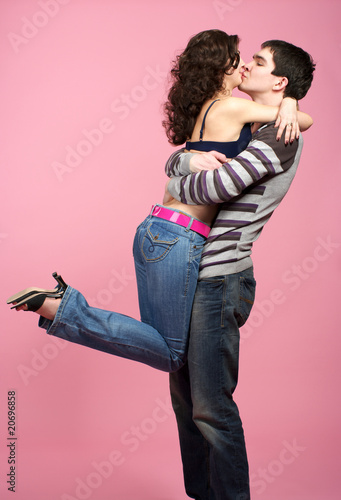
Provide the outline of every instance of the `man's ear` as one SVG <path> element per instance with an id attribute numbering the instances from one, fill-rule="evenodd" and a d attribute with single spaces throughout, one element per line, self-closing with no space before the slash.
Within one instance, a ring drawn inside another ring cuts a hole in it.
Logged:
<path id="1" fill-rule="evenodd" d="M 274 92 L 275 91 L 279 91 L 284 90 L 287 85 L 288 85 L 288 81 L 287 77 L 280 77 L 276 78 L 276 81 L 273 87 Z"/>

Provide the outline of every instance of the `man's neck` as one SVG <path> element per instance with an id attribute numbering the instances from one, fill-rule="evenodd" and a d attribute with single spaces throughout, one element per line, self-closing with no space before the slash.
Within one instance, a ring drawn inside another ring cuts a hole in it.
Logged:
<path id="1" fill-rule="evenodd" d="M 260 94 L 262 93 L 258 94 L 257 94 L 250 96 L 254 102 L 256 102 L 260 104 L 274 106 L 280 106 L 281 103 L 283 99 L 283 94 L 273 93 Z"/>
<path id="2" fill-rule="evenodd" d="M 250 96 L 254 102 L 265 105 L 275 106 L 279 107 L 283 99 L 283 94 L 273 93 L 268 93 L 264 94 L 257 94 Z M 252 133 L 253 133 L 259 129 L 265 123 L 254 123 L 252 126 Z"/>

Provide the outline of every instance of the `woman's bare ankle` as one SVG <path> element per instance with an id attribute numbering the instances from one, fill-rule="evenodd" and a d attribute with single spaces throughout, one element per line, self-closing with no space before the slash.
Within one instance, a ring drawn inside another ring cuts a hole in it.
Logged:
<path id="1" fill-rule="evenodd" d="M 56 299 L 48 297 L 47 296 L 42 306 L 36 311 L 35 312 L 37 313 L 41 316 L 49 320 L 53 321 L 57 312 L 59 306 L 62 299 Z"/>

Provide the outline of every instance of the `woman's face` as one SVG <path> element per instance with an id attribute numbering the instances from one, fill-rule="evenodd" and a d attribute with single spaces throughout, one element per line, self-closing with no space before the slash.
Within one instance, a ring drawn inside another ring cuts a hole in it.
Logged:
<path id="1" fill-rule="evenodd" d="M 235 69 L 231 68 L 228 74 L 225 74 L 224 81 L 224 86 L 227 90 L 231 90 L 234 88 L 239 86 L 242 82 L 242 76 L 245 70 L 245 63 L 242 58 L 240 56 L 240 60 L 237 68 Z"/>

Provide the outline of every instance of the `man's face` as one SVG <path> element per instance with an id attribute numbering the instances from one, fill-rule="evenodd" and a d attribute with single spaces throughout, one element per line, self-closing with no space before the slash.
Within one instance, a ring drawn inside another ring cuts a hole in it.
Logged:
<path id="1" fill-rule="evenodd" d="M 252 97 L 253 95 L 266 93 L 272 90 L 278 80 L 277 76 L 271 74 L 275 67 L 272 54 L 269 48 L 267 47 L 257 52 L 253 57 L 253 59 L 250 63 L 246 64 L 246 68 L 242 78 L 242 82 L 238 88 Z"/>

